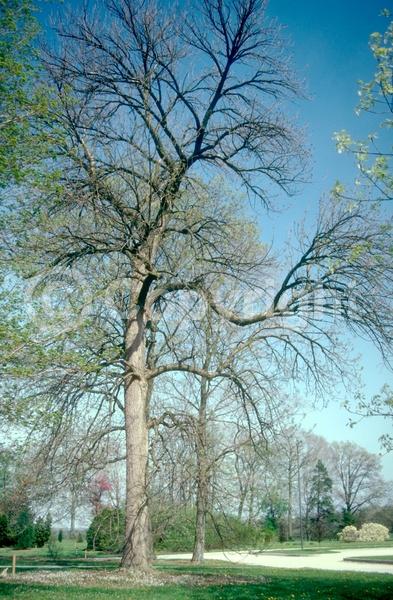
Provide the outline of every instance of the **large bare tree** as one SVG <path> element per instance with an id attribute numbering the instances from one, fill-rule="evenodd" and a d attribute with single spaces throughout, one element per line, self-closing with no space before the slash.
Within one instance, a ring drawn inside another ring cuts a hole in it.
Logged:
<path id="1" fill-rule="evenodd" d="M 241 187 L 251 197 L 269 205 L 272 183 L 287 189 L 301 170 L 297 140 L 280 112 L 279 99 L 296 91 L 279 49 L 276 29 L 266 25 L 263 0 L 205 0 L 181 19 L 148 2 L 133 0 L 109 0 L 95 11 L 85 10 L 59 30 L 60 47 L 45 54 L 45 66 L 52 85 L 51 114 L 43 120 L 53 137 L 52 154 L 45 164 L 46 177 L 32 176 L 30 194 L 13 195 L 4 246 L 7 260 L 17 254 L 21 273 L 44 272 L 45 280 L 64 277 L 65 270 L 77 265 L 81 272 L 102 274 L 102 291 L 116 281 L 125 299 L 116 364 L 121 366 L 121 396 L 109 389 L 110 401 L 124 412 L 127 476 L 126 536 L 122 565 L 145 569 L 151 561 L 147 485 L 149 403 L 154 379 L 171 371 L 187 371 L 211 381 L 229 367 L 225 361 L 211 370 L 171 351 L 159 365 L 153 361 L 156 323 L 171 305 L 173 312 L 184 299 L 196 296 L 220 318 L 233 326 L 249 328 L 248 346 L 263 344 L 275 366 L 285 365 L 286 375 L 310 377 L 322 383 L 329 363 L 341 368 L 333 327 L 338 317 L 373 339 L 386 356 L 390 338 L 389 310 L 391 270 L 387 231 L 361 207 L 339 205 L 322 210 L 315 234 L 300 239 L 300 251 L 281 278 L 277 269 L 273 295 L 264 280 L 267 256 L 258 249 L 250 261 L 251 236 L 238 234 L 244 224 L 230 218 L 225 194 L 210 185 L 215 168 L 225 171 L 239 195 Z M 236 279 L 238 293 L 234 301 L 221 303 L 216 294 L 223 281 L 229 286 Z M 254 293 L 253 311 L 240 311 L 238 291 Z M 113 377 L 106 351 L 100 344 L 99 360 L 109 363 L 108 377 Z"/>
<path id="2" fill-rule="evenodd" d="M 63 139 L 63 168 L 62 209 L 67 205 L 74 218 L 72 224 L 60 224 L 46 251 L 57 265 L 69 265 L 92 256 L 105 258 L 120 253 L 128 266 L 127 279 L 130 297 L 124 340 L 124 398 L 127 457 L 127 518 L 123 566 L 146 567 L 150 562 L 146 484 L 148 442 L 147 413 L 148 375 L 146 368 L 146 338 L 154 304 L 165 294 L 185 286 L 181 271 L 173 272 L 166 249 L 177 244 L 179 253 L 187 243 L 213 264 L 223 264 L 222 271 L 230 271 L 229 257 L 219 255 L 220 214 L 209 220 L 189 219 L 192 208 L 181 202 L 186 190 L 192 187 L 191 173 L 200 174 L 212 167 L 223 167 L 235 175 L 249 193 L 267 202 L 268 195 L 260 175 L 285 188 L 291 183 L 298 156 L 295 138 L 277 108 L 276 99 L 295 90 L 285 65 L 280 60 L 275 31 L 266 25 L 263 2 L 256 0 L 203 2 L 189 17 L 180 19 L 148 2 L 123 0 L 104 3 L 105 19 L 100 11 L 84 12 L 58 33 L 65 44 L 57 54 L 47 53 L 46 65 L 56 88 L 57 111 L 53 116 L 66 133 Z M 217 229 L 216 244 L 212 239 L 203 247 L 209 229 Z"/>

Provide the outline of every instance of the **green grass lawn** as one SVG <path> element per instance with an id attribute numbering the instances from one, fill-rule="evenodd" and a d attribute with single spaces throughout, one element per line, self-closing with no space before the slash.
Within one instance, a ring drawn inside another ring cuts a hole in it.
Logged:
<path id="1" fill-rule="evenodd" d="M 393 539 L 382 542 L 343 542 L 336 540 L 324 540 L 320 543 L 315 541 L 304 541 L 304 551 L 315 550 L 319 551 L 336 550 L 346 550 L 350 549 L 384 547 L 393 549 Z M 296 551 L 300 549 L 300 540 L 295 540 L 290 542 L 273 543 L 266 547 L 266 551 Z"/>
<path id="2" fill-rule="evenodd" d="M 299 548 L 288 548 L 283 550 L 277 549 L 268 550 L 264 552 L 270 555 L 285 556 L 310 556 L 318 554 L 327 554 L 339 552 L 339 549 L 335 549 L 322 547 L 314 547 L 310 548 L 304 548 L 303 550 Z"/>
<path id="3" fill-rule="evenodd" d="M 361 562 L 372 563 L 393 564 L 393 555 L 385 555 L 381 556 L 372 556 L 354 557 L 350 557 L 343 560 Z"/>
<path id="4" fill-rule="evenodd" d="M 228 565 L 223 566 L 216 563 L 208 563 L 200 568 L 189 564 L 177 564 L 160 562 L 155 566 L 157 573 L 183 575 L 190 574 L 196 576 L 202 583 L 205 578 L 207 585 L 169 585 L 157 587 L 119 589 L 114 582 L 85 587 L 14 582 L 10 580 L 0 582 L 0 596 L 17 600 L 74 600 L 78 599 L 145 600 L 290 600 L 390 600 L 393 596 L 393 577 L 386 575 L 304 570 L 295 572 L 291 570 L 256 567 L 243 567 Z"/>

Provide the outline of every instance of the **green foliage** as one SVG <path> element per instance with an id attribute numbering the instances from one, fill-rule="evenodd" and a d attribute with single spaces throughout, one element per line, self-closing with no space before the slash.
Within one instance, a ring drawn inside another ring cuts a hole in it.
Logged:
<path id="1" fill-rule="evenodd" d="M 62 543 L 63 539 L 63 532 L 61 528 L 58 533 L 57 539 L 59 543 Z"/>
<path id="2" fill-rule="evenodd" d="M 344 509 L 342 511 L 342 525 L 343 527 L 353 525 L 357 522 L 356 518 L 350 510 Z"/>
<path id="3" fill-rule="evenodd" d="M 81 532 L 78 532 L 77 539 L 77 543 L 82 543 L 84 542 L 84 538 Z"/>
<path id="4" fill-rule="evenodd" d="M 268 544 L 278 533 L 281 526 L 281 521 L 288 508 L 287 502 L 281 497 L 280 493 L 275 490 L 272 490 L 261 499 L 261 508 L 265 515 L 264 519 L 263 530 L 265 536 L 265 540 Z"/>
<path id="5" fill-rule="evenodd" d="M 152 510 L 152 529 L 154 548 L 158 550 L 173 551 L 191 551 L 194 543 L 196 514 L 194 509 L 167 507 L 168 508 Z M 206 549 L 256 547 L 264 543 L 264 532 L 258 527 L 249 525 L 234 517 L 221 514 L 215 514 L 207 516 L 205 539 Z M 93 520 L 86 535 L 88 549 L 111 551 L 117 552 L 121 550 L 124 541 L 125 525 L 125 518 L 124 511 L 105 507 Z"/>
<path id="6" fill-rule="evenodd" d="M 50 144 L 48 134 L 45 129 L 45 117 L 48 112 L 50 93 L 40 78 L 40 72 L 36 62 L 35 42 L 38 32 L 38 23 L 34 16 L 35 6 L 31 0 L 0 0 L 0 188 L 14 182 L 19 183 L 29 174 L 33 172 L 36 164 L 48 153 Z"/>
<path id="7" fill-rule="evenodd" d="M 346 408 L 353 414 L 358 415 L 361 417 L 381 417 L 388 421 L 389 426 L 393 420 L 393 391 L 388 385 L 384 385 L 378 394 L 374 395 L 371 399 L 366 399 L 363 394 L 359 393 L 357 396 L 357 405 L 354 407 L 349 401 L 346 405 Z M 393 434 L 387 433 L 382 435 L 379 439 L 383 448 L 387 452 L 393 451 Z M 357 423 L 357 419 L 351 419 L 351 427 Z"/>
<path id="8" fill-rule="evenodd" d="M 393 184 L 391 130 L 393 126 L 393 22 L 390 21 L 384 33 L 376 32 L 372 33 L 370 37 L 369 46 L 376 63 L 376 68 L 373 78 L 368 82 L 360 81 L 358 92 L 360 99 L 356 112 L 358 116 L 364 111 L 374 114 L 378 120 L 378 131 L 369 134 L 366 140 L 354 140 L 345 129 L 334 134 L 338 153 L 351 153 L 355 158 L 360 177 L 356 181 L 359 190 L 364 192 L 363 198 L 367 198 L 371 193 L 371 198 L 375 200 L 393 200 Z M 345 196 L 345 189 L 338 181 L 333 191 L 335 197 Z M 389 20 L 390 12 L 386 11 L 382 15 Z"/>
<path id="9" fill-rule="evenodd" d="M 4 514 L 0 514 L 0 547 L 12 545 L 13 539 L 10 527 L 8 516 Z"/>
<path id="10" fill-rule="evenodd" d="M 155 549 L 169 551 L 191 551 L 194 543 L 195 529 L 195 510 L 190 508 L 180 508 L 168 507 L 164 509 L 152 511 L 152 529 Z M 233 516 L 228 516 L 221 514 L 208 514 L 206 522 L 205 539 L 205 550 L 223 548 L 239 548 L 256 547 L 264 543 L 264 534 L 260 528 L 247 524 Z"/>
<path id="11" fill-rule="evenodd" d="M 43 517 L 39 517 L 36 521 L 34 526 L 35 536 L 35 542 L 37 547 L 42 547 L 49 541 L 51 534 L 51 518 L 49 514 L 45 519 Z"/>
<path id="12" fill-rule="evenodd" d="M 86 537 L 88 549 L 114 551 L 120 551 L 124 543 L 125 527 L 125 516 L 124 511 L 107 507 L 101 510 L 94 518 L 87 531 Z"/>
<path id="13" fill-rule="evenodd" d="M 326 467 L 319 459 L 313 471 L 311 482 L 310 500 L 309 503 L 311 515 L 310 519 L 312 526 L 312 535 L 320 542 L 323 537 L 331 533 L 331 527 L 334 515 L 334 509 L 332 497 L 332 481 L 328 474 Z"/>
<path id="14" fill-rule="evenodd" d="M 34 545 L 35 541 L 34 536 L 34 523 L 32 514 L 29 508 L 25 506 L 20 512 L 17 519 L 15 528 L 16 530 L 16 545 L 18 549 L 25 549 L 30 548 Z"/>
<path id="15" fill-rule="evenodd" d="M 48 557 L 52 559 L 52 560 L 56 560 L 60 558 L 62 554 L 63 550 L 62 548 L 62 544 L 52 537 L 51 537 L 48 542 Z"/>

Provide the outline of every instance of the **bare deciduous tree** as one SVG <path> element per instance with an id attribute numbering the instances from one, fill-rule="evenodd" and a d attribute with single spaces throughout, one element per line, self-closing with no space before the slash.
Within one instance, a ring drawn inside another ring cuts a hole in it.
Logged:
<path id="1" fill-rule="evenodd" d="M 381 465 L 380 458 L 376 455 L 353 443 L 347 442 L 335 443 L 332 446 L 332 467 L 336 476 L 337 486 L 336 491 L 348 514 L 355 514 L 359 509 L 383 498 L 386 491 L 386 485 L 382 479 L 381 474 Z"/>
<path id="2" fill-rule="evenodd" d="M 170 304 L 174 313 L 181 298 L 195 295 L 228 324 L 248 328 L 247 346 L 263 345 L 274 367 L 285 366 L 285 376 L 306 377 L 323 385 L 329 364 L 343 372 L 334 331 L 337 318 L 373 340 L 386 356 L 391 337 L 389 307 L 392 270 L 387 230 L 362 207 L 330 206 L 322 210 L 317 230 L 312 237 L 302 236 L 300 256 L 295 258 L 271 297 L 261 282 L 267 255 L 258 250 L 250 261 L 250 240 L 237 234 L 243 225 L 228 218 L 228 205 L 216 189 L 206 187 L 212 169 L 221 168 L 250 194 L 268 204 L 271 183 L 288 189 L 299 169 L 298 143 L 280 112 L 277 100 L 296 89 L 277 50 L 276 30 L 265 26 L 263 0 L 204 0 L 191 17 L 178 20 L 149 3 L 130 0 L 106 1 L 103 13 L 86 10 L 58 32 L 64 43 L 59 51 L 46 53 L 46 67 L 53 84 L 52 123 L 58 151 L 46 165 L 49 172 L 36 186 L 33 193 L 15 198 L 4 245 L 9 255 L 18 255 L 24 271 L 42 269 L 48 277 L 63 277 L 66 269 L 77 264 L 81 270 L 101 272 L 106 285 L 119 280 L 126 299 L 117 356 L 106 361 L 106 343 L 100 347 L 99 358 L 105 365 L 121 365 L 121 374 L 109 372 L 124 390 L 121 398 L 110 385 L 107 395 L 124 415 L 124 422 L 114 427 L 125 428 L 127 477 L 126 536 L 122 565 L 145 569 L 150 562 L 147 480 L 149 405 L 153 380 L 167 372 L 184 371 L 212 381 L 229 368 L 225 361 L 212 371 L 170 351 L 158 365 L 151 360 L 155 339 L 155 325 Z M 257 311 L 241 313 L 237 301 L 221 303 L 216 296 L 220 283 L 236 281 L 242 290 L 251 289 L 256 297 Z M 93 380 L 92 395 L 101 376 L 89 372 L 85 379 Z M 83 396 L 80 384 L 74 400 Z"/>

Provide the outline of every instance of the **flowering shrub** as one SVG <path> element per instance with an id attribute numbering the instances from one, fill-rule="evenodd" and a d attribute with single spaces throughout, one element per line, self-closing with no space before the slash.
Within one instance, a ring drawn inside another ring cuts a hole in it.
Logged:
<path id="1" fill-rule="evenodd" d="M 358 541 L 369 542 L 375 542 L 384 541 L 389 539 L 389 532 L 388 528 L 380 524 L 376 523 L 364 523 L 358 533 Z"/>
<path id="2" fill-rule="evenodd" d="M 352 542 L 356 541 L 367 542 L 377 542 L 384 541 L 389 539 L 389 531 L 387 527 L 377 523 L 364 523 L 359 531 L 353 526 L 346 526 L 338 535 L 339 540 L 345 542 Z"/>
<path id="3" fill-rule="evenodd" d="M 355 526 L 350 525 L 345 527 L 344 527 L 340 533 L 338 533 L 338 537 L 340 541 L 347 542 L 353 542 L 358 540 L 358 537 L 359 533 Z"/>

